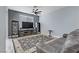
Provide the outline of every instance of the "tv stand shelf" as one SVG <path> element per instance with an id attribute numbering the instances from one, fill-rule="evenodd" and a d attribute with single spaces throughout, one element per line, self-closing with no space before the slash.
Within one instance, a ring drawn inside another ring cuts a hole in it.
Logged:
<path id="1" fill-rule="evenodd" d="M 23 31 L 32 30 L 35 30 L 33 28 L 23 29 L 23 28 L 19 30 Z"/>
<path id="2" fill-rule="evenodd" d="M 37 34 L 35 33 L 33 28 L 29 28 L 27 29 L 20 29 L 19 32 L 19 37 L 30 35 Z"/>

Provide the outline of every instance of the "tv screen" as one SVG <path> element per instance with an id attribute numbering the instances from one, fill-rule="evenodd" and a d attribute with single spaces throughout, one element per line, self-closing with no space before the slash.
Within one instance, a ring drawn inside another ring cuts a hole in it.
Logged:
<path id="1" fill-rule="evenodd" d="M 33 28 L 33 23 L 31 22 L 22 22 L 22 28 Z"/>

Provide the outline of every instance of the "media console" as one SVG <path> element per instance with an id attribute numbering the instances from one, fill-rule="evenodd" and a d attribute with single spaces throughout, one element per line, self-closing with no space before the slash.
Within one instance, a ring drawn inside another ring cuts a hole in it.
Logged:
<path id="1" fill-rule="evenodd" d="M 38 33 L 33 31 L 35 30 L 33 28 L 23 29 L 23 28 L 19 30 L 19 37 L 30 35 L 36 34 Z"/>

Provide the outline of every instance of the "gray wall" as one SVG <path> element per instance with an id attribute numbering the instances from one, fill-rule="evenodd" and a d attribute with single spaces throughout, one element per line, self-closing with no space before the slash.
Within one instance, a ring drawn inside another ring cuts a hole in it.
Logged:
<path id="1" fill-rule="evenodd" d="M 75 29 L 78 29 L 79 27 L 79 7 L 64 7 L 66 8 L 62 8 L 53 12 L 51 11 L 50 13 L 41 15 L 40 19 L 41 25 L 41 32 L 44 34 L 48 34 L 48 31 L 49 29 L 54 30 L 54 35 L 59 36 L 60 36 L 64 33 L 68 33 Z M 50 11 L 50 10 L 49 9 L 49 11 Z"/>
<path id="2" fill-rule="evenodd" d="M 8 6 L 8 9 L 10 9 L 22 12 L 31 14 L 32 12 L 33 6 Z"/>
<path id="3" fill-rule="evenodd" d="M 7 32 L 7 26 L 6 28 L 7 24 L 7 20 L 8 22 L 7 17 L 7 8 L 3 6 L 0 6 L 0 52 L 5 52 L 5 42 L 7 41 L 5 41 L 7 37 L 8 36 L 6 30 Z"/>
<path id="4" fill-rule="evenodd" d="M 9 20 L 8 25 L 9 23 L 8 31 L 8 35 L 11 36 L 12 30 L 12 25 L 11 24 L 12 20 L 19 21 L 19 29 L 22 28 L 22 22 L 33 22 L 34 23 L 34 27 L 36 27 L 35 23 L 38 22 L 39 22 L 39 16 L 37 16 L 35 15 L 22 12 L 21 12 L 14 10 L 9 9 L 8 14 L 8 16 L 9 14 L 8 19 L 9 17 L 8 22 Z"/>

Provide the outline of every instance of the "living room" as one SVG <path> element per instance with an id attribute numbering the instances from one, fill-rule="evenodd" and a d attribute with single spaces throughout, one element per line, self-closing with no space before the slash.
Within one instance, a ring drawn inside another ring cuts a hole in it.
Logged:
<path id="1" fill-rule="evenodd" d="M 75 32 L 79 33 L 79 22 L 78 24 L 79 20 L 78 21 L 79 17 L 79 7 L 77 6 L 78 7 L 74 6 L 9 6 L 5 7 L 1 7 L 1 9 L 5 10 L 3 11 L 7 18 L 6 23 L 7 24 L 5 29 L 6 31 L 6 35 L 5 33 L 6 39 L 5 37 L 6 41 L 6 49 L 7 51 L 5 52 L 9 52 L 13 53 L 11 52 L 15 53 L 13 52 L 20 53 L 42 53 L 40 52 L 44 53 L 48 53 L 52 52 L 57 53 L 61 52 L 60 49 L 63 51 L 62 49 L 64 48 L 60 47 L 63 45 L 64 45 L 65 41 L 63 42 L 61 41 L 63 41 L 62 37 L 66 37 L 64 39 L 68 39 L 69 37 L 67 38 L 67 35 L 68 37 L 70 33 L 71 35 L 71 32 L 77 29 L 77 31 Z M 53 41 L 54 42 L 56 42 L 54 43 L 59 45 L 59 46 L 54 46 L 58 48 L 55 49 L 54 51 L 54 47 L 52 48 L 53 47 L 49 47 L 53 44 L 54 45 Z M 76 51 L 72 51 L 74 53 L 75 52 L 75 53 L 79 51 L 78 47 L 77 49 L 74 50 Z M 59 44 L 60 44 L 59 42 L 62 42 L 62 45 L 60 46 Z M 58 41 L 57 40 L 57 39 L 61 39 Z M 67 51 L 67 52 L 71 52 L 71 51 Z M 74 40 L 70 41 L 71 42 L 74 42 L 72 41 Z M 43 46 L 46 48 L 41 47 Z M 77 43 L 75 44 L 78 44 L 79 42 Z M 70 44 L 74 45 L 72 43 Z M 66 48 L 68 46 L 67 44 Z M 29 43 L 27 44 L 24 43 Z M 49 44 L 50 42 L 51 44 Z M 25 41 L 22 41 L 23 40 Z M 35 43 L 32 43 L 33 42 Z"/>

